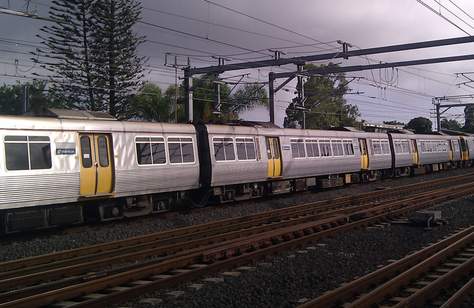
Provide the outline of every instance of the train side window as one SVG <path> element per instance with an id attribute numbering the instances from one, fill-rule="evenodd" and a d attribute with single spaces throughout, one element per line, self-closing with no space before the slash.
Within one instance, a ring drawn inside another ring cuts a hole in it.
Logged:
<path id="1" fill-rule="evenodd" d="M 397 140 L 393 142 L 395 150 L 395 153 L 399 153 L 397 154 L 403 153 L 402 142 L 398 140 Z"/>
<path id="2" fill-rule="evenodd" d="M 151 138 L 141 137 L 137 137 L 136 140 L 136 145 L 137 161 L 139 165 L 148 165 L 152 164 L 151 148 L 150 139 Z"/>
<path id="3" fill-rule="evenodd" d="M 6 165 L 7 169 L 12 171 L 17 170 L 29 170 L 28 146 L 26 142 L 24 143 L 5 143 Z"/>
<path id="4" fill-rule="evenodd" d="M 389 143 L 387 140 L 381 140 L 380 143 L 381 143 L 382 153 L 385 154 L 390 154 L 390 150 Z"/>
<path id="5" fill-rule="evenodd" d="M 138 137 L 135 139 L 136 145 L 137 161 L 139 165 L 150 165 L 165 164 L 166 162 L 165 142 L 163 137 Z"/>
<path id="6" fill-rule="evenodd" d="M 254 160 L 256 159 L 255 146 L 254 140 L 251 138 L 236 138 L 237 159 L 242 160 Z"/>
<path id="7" fill-rule="evenodd" d="M 50 169 L 52 166 L 50 140 L 48 136 L 6 136 L 4 140 L 5 147 L 6 163 L 7 170 L 15 171 L 16 170 L 29 170 Z"/>
<path id="8" fill-rule="evenodd" d="M 183 163 L 189 163 L 194 162 L 194 154 L 192 138 L 181 138 L 181 143 L 183 159 Z"/>
<path id="9" fill-rule="evenodd" d="M 99 136 L 98 139 L 98 147 L 99 163 L 101 167 L 108 167 L 109 165 L 108 149 L 108 145 L 107 138 L 104 136 Z"/>
<path id="10" fill-rule="evenodd" d="M 331 140 L 332 149 L 334 157 L 335 156 L 343 156 L 343 148 L 342 141 L 340 140 Z"/>
<path id="11" fill-rule="evenodd" d="M 308 157 L 318 157 L 320 156 L 320 152 L 318 142 L 316 139 L 307 139 L 309 140 L 305 140 L 306 146 L 306 152 Z"/>
<path id="12" fill-rule="evenodd" d="M 322 158 L 323 157 L 327 157 L 332 156 L 332 154 L 331 145 L 329 140 L 320 140 L 319 143 L 320 150 Z"/>
<path id="13" fill-rule="evenodd" d="M 175 137 L 171 138 L 168 138 L 168 146 L 170 163 L 176 164 L 179 163 L 193 163 L 195 160 L 194 155 L 193 142 L 192 138 L 182 138 Z"/>
<path id="14" fill-rule="evenodd" d="M 213 138 L 214 153 L 216 161 L 227 161 L 225 160 L 231 161 L 235 160 L 235 158 L 234 143 L 232 138 Z"/>
<path id="15" fill-rule="evenodd" d="M 305 147 L 303 139 L 293 139 L 290 141 L 291 145 L 292 157 L 295 158 L 302 158 L 306 157 L 305 151 Z"/>
<path id="16" fill-rule="evenodd" d="M 345 140 L 343 141 L 344 151 L 345 155 L 349 156 L 353 156 L 354 155 L 354 151 L 353 144 L 351 140 Z"/>
<path id="17" fill-rule="evenodd" d="M 382 150 L 381 145 L 379 140 L 372 140 L 373 151 L 374 155 L 378 155 L 382 154 Z"/>

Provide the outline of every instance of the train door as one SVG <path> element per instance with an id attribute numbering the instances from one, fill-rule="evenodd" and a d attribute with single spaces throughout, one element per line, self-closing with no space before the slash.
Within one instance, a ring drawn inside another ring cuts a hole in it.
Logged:
<path id="1" fill-rule="evenodd" d="M 359 139 L 360 150 L 361 156 L 361 169 L 366 170 L 368 170 L 369 166 L 369 158 L 368 153 L 367 140 L 365 139 Z"/>
<path id="2" fill-rule="evenodd" d="M 448 157 L 450 161 L 453 161 L 454 159 L 454 152 L 453 141 L 455 140 L 448 140 L 449 147 L 448 152 Z"/>
<path id="3" fill-rule="evenodd" d="M 469 154 L 468 149 L 467 140 L 463 138 L 461 138 L 460 141 L 462 160 L 465 161 L 469 160 Z"/>
<path id="4" fill-rule="evenodd" d="M 419 154 L 417 144 L 415 139 L 411 139 L 412 156 L 412 161 L 414 165 L 419 165 Z"/>
<path id="5" fill-rule="evenodd" d="M 266 142 L 268 162 L 268 169 L 267 174 L 269 178 L 277 177 L 281 177 L 282 173 L 282 162 L 281 155 L 279 137 L 266 137 Z"/>
<path id="6" fill-rule="evenodd" d="M 80 176 L 80 196 L 89 196 L 106 195 L 113 192 L 113 157 L 111 140 L 111 136 L 106 134 L 80 134 L 80 145 L 81 157 L 80 161 L 81 165 Z"/>

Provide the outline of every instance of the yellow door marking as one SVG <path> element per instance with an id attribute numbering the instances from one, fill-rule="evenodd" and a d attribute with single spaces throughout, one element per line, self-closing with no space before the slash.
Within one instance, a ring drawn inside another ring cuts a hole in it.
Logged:
<path id="1" fill-rule="evenodd" d="M 112 192 L 113 178 L 112 163 L 111 150 L 111 146 L 110 137 L 107 135 L 94 135 L 95 143 L 95 152 L 97 172 L 97 185 L 96 194 L 107 194 Z"/>
<path id="2" fill-rule="evenodd" d="M 101 134 L 80 134 L 80 162 L 81 166 L 80 173 L 80 195 L 86 197 L 113 193 L 113 159 L 111 143 L 111 139 L 109 135 Z"/>
<path id="3" fill-rule="evenodd" d="M 95 157 L 94 144 L 93 139 L 93 135 L 85 134 L 80 134 L 80 162 L 81 166 L 80 171 L 80 196 L 88 196 L 95 195 L 96 185 L 96 169 L 94 165 Z"/>

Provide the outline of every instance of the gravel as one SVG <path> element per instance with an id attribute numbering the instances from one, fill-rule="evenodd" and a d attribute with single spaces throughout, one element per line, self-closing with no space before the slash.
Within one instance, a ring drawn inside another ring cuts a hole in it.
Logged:
<path id="1" fill-rule="evenodd" d="M 445 172 L 440 172 L 414 177 L 391 179 L 365 184 L 355 184 L 342 188 L 315 192 L 299 193 L 276 196 L 271 198 L 257 199 L 224 205 L 217 205 L 184 213 L 162 216 L 158 215 L 97 225 L 75 227 L 64 230 L 54 230 L 50 232 L 41 232 L 18 237 L 0 239 L 0 262 L 75 248 L 99 243 L 103 243 L 175 228 L 208 222 L 221 219 L 248 215 L 268 210 L 314 201 L 323 200 L 375 190 L 381 187 L 394 187 L 442 177 L 467 173 L 470 170 L 462 169 L 456 169 Z"/>
<path id="2" fill-rule="evenodd" d="M 263 307 L 296 307 L 300 300 L 314 298 L 326 291 L 337 287 L 342 283 L 375 270 L 379 265 L 387 264 L 389 259 L 398 259 L 453 232 L 458 228 L 470 226 L 474 220 L 474 197 L 469 197 L 462 200 L 450 202 L 438 207 L 448 221 L 447 225 L 437 227 L 431 230 L 405 225 L 388 225 L 384 227 L 361 229 L 338 235 L 310 245 L 304 249 L 283 254 L 261 263 L 256 263 L 254 271 L 243 271 L 239 277 L 216 275 L 216 277 L 224 277 L 224 282 L 214 283 L 197 281 L 191 283 L 204 284 L 200 290 L 190 289 L 190 284 L 182 285 L 172 290 L 185 292 L 177 297 L 167 294 L 171 290 L 162 290 L 151 293 L 119 307 Z M 159 304 L 144 304 L 143 299 L 161 299 Z M 465 303 L 466 307 L 472 307 L 474 303 L 471 298 Z"/>

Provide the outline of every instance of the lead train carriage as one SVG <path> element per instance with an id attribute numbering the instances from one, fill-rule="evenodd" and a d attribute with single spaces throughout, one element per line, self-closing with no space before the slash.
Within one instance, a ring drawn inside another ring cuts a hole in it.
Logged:
<path id="1" fill-rule="evenodd" d="M 196 203 L 205 203 L 209 198 L 221 202 L 243 199 L 284 192 L 304 190 L 311 186 L 330 187 L 361 180 L 373 180 L 380 176 L 408 174 L 418 168 L 437 170 L 469 163 L 474 157 L 474 138 L 433 135 L 414 135 L 268 128 L 242 126 L 173 124 L 69 119 L 14 117 L 1 116 L 0 124 L 0 233 L 9 233 L 26 230 L 79 223 L 91 220 L 107 220 L 158 212 L 192 198 Z"/>

